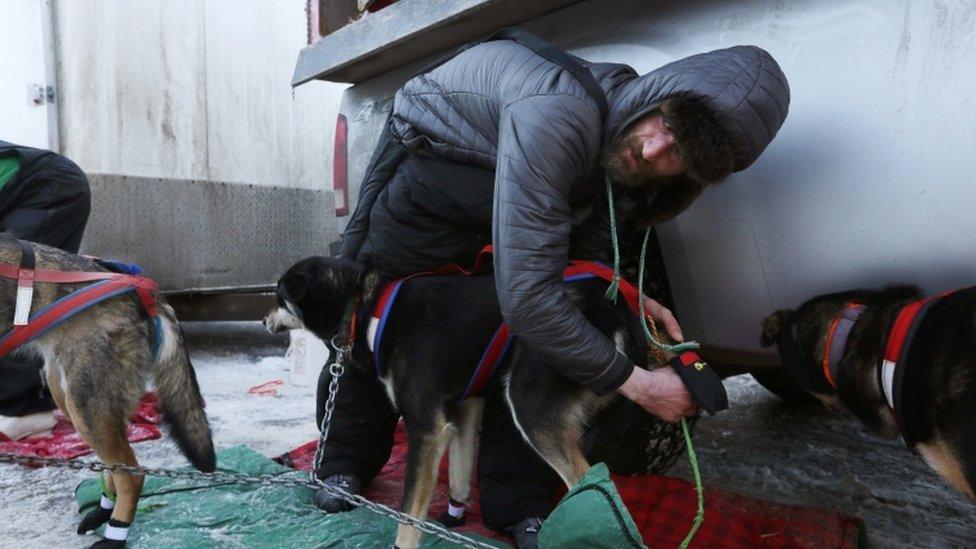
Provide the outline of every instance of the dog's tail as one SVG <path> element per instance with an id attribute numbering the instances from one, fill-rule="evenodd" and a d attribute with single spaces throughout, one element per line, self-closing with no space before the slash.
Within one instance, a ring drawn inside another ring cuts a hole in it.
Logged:
<path id="1" fill-rule="evenodd" d="M 170 307 L 160 301 L 158 305 L 162 339 L 154 369 L 155 384 L 160 400 L 163 417 L 177 445 L 194 467 L 201 471 L 211 472 L 215 469 L 216 461 L 210 428 L 204 410 L 204 403 L 195 374 L 184 343 L 182 331 Z"/>

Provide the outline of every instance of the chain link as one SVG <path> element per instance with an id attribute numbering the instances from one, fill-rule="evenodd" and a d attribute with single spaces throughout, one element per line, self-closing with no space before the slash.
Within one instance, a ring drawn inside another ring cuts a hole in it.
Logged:
<path id="1" fill-rule="evenodd" d="M 241 473 L 186 471 L 119 464 L 109 465 L 96 461 L 68 460 L 57 458 L 33 456 L 23 456 L 6 452 L 0 452 L 0 463 L 20 464 L 30 467 L 50 467 L 65 468 L 77 471 L 87 470 L 97 473 L 121 473 L 154 476 L 169 478 L 247 485 L 302 487 L 310 487 L 324 490 L 329 494 L 389 518 L 445 540 L 466 547 L 480 549 L 494 549 L 494 546 L 449 530 L 440 524 L 420 519 L 378 503 L 373 502 L 360 495 L 350 493 L 339 487 L 330 485 L 313 478 L 287 477 L 271 474 L 250 475 Z"/>
<path id="2" fill-rule="evenodd" d="M 335 351 L 335 359 L 329 367 L 331 377 L 328 390 L 328 394 L 320 426 L 320 434 L 313 462 L 312 470 L 310 474 L 313 481 L 317 480 L 316 473 L 320 468 L 324 457 L 324 452 L 328 437 L 337 396 L 339 381 L 345 370 L 343 363 L 345 358 L 351 351 L 352 345 L 350 341 L 343 345 L 337 344 L 338 333 L 331 339 L 331 346 Z"/>

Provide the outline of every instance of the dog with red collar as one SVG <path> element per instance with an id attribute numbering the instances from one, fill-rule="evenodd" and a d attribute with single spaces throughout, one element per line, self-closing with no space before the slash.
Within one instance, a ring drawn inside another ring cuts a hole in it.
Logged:
<path id="1" fill-rule="evenodd" d="M 800 387 L 830 407 L 848 410 L 874 432 L 891 438 L 900 434 L 909 448 L 915 450 L 947 483 L 973 500 L 976 487 L 976 287 L 924 297 L 916 286 L 899 286 L 877 291 L 861 290 L 818 296 L 795 309 L 778 310 L 763 320 L 762 346 L 777 345 L 782 365 Z"/>

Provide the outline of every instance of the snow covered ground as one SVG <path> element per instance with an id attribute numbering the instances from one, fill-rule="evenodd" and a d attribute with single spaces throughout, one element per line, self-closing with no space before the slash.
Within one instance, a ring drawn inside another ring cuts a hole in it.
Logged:
<path id="1" fill-rule="evenodd" d="M 976 545 L 976 507 L 943 485 L 940 479 L 898 441 L 882 441 L 864 433 L 856 422 L 817 407 L 787 404 L 766 392 L 746 375 L 727 380 L 733 410 L 698 422 L 695 439 L 706 487 L 710 485 L 785 503 L 819 505 L 864 518 L 873 547 L 960 547 Z M 268 456 L 278 455 L 314 437 L 314 375 L 308 375 L 308 386 L 291 385 L 288 359 L 283 358 L 288 339 L 268 337 L 258 323 L 186 323 L 186 330 L 218 449 L 243 443 Z M 78 518 L 72 495 L 73 487 L 91 474 L 60 469 L 31 470 L 0 464 L 0 496 L 4 508 L 0 520 L 0 548 L 87 547 L 97 538 L 74 534 Z M 163 439 L 134 445 L 141 462 L 149 466 L 183 466 L 185 461 L 165 435 Z M 276 378 L 286 383 L 277 388 L 277 396 L 248 395 L 250 387 Z M 684 459 L 671 472 L 691 478 Z"/>

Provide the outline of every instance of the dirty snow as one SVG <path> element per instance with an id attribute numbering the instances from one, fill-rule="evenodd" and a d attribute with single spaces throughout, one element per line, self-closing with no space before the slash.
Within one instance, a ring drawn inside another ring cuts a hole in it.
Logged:
<path id="1" fill-rule="evenodd" d="M 971 547 L 976 539 L 976 507 L 945 486 L 938 477 L 898 441 L 883 441 L 867 434 L 852 419 L 827 412 L 820 407 L 791 405 L 769 394 L 746 375 L 727 380 L 733 410 L 699 422 L 695 438 L 706 489 L 709 485 L 785 503 L 818 505 L 864 518 L 873 547 Z M 291 383 L 290 360 L 284 357 L 288 339 L 267 336 L 258 323 L 187 323 L 185 327 L 218 449 L 243 443 L 268 456 L 278 455 L 314 437 L 314 371 L 301 376 L 308 384 L 300 387 Z M 3 516 L 0 520 L 0 548 L 87 547 L 97 538 L 74 534 L 78 518 L 72 495 L 73 487 L 91 474 L 57 469 L 32 470 L 0 464 L 0 493 L 3 499 Z M 165 435 L 163 439 L 134 445 L 142 464 L 162 468 L 187 464 Z M 273 379 L 283 380 L 275 396 L 248 395 L 248 388 Z M 690 479 L 685 459 L 671 472 Z"/>

